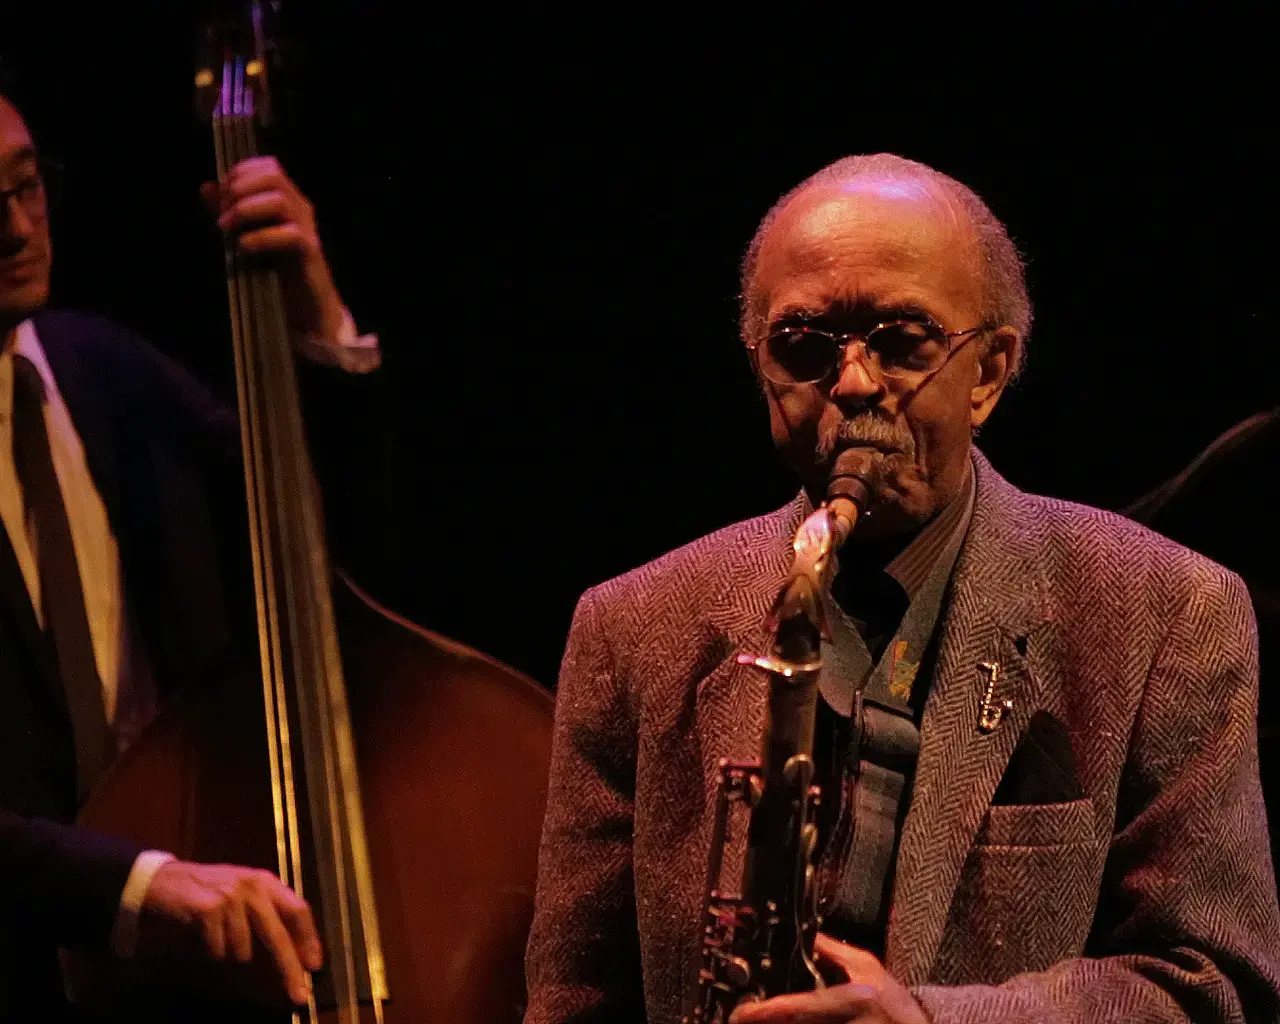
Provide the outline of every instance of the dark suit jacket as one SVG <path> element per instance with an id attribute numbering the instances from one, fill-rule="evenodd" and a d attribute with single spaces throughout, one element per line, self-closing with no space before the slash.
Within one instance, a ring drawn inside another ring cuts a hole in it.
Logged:
<path id="1" fill-rule="evenodd" d="M 1232 573 L 1115 515 L 1019 492 L 977 455 L 976 506 L 944 609 L 935 674 L 925 709 L 914 792 L 901 837 L 887 938 L 886 967 L 911 989 L 937 1024 L 992 1022 L 1273 1021 L 1280 1017 L 1280 915 L 1258 780 L 1254 724 L 1257 676 L 1254 622 L 1245 588 Z M 696 959 L 718 758 L 756 757 L 766 683 L 759 671 L 736 664 L 736 654 L 767 649 L 766 614 L 789 567 L 789 542 L 809 507 L 803 498 L 778 512 L 720 531 L 586 593 L 577 608 L 562 668 L 535 918 L 528 950 L 529 1024 L 640 1021 L 676 1024 Z M 1065 725 L 1083 798 L 1063 803 L 1020 805 L 992 801 L 1033 718 L 1043 712 Z M 978 664 L 998 660 L 1013 710 L 991 735 L 976 728 L 985 679 Z M 730 849 L 728 864 L 740 863 L 741 845 Z"/>
<path id="2" fill-rule="evenodd" d="M 133 333 L 102 319 L 72 313 L 46 312 L 35 317 L 37 333 L 78 432 L 119 547 L 124 586 L 162 696 L 251 662 L 253 630 L 243 491 L 236 415 L 215 401 L 191 376 Z M 21 1019 L 37 1005 L 44 1020 L 60 991 L 54 956 L 55 945 L 101 945 L 107 938 L 128 871 L 138 850 L 129 844 L 65 826 L 76 816 L 74 750 L 64 697 L 7 536 L 0 529 L 0 1020 Z"/>

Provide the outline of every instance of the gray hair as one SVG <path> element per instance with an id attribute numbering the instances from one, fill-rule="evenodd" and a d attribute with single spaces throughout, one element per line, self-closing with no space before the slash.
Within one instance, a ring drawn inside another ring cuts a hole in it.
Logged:
<path id="1" fill-rule="evenodd" d="M 845 181 L 858 177 L 882 175 L 916 180 L 932 186 L 954 201 L 967 216 L 974 229 L 984 270 L 982 317 L 984 322 L 1014 327 L 1020 337 L 1015 374 L 1020 371 L 1025 360 L 1026 341 L 1032 326 L 1032 308 L 1026 284 L 1024 261 L 1004 225 L 973 190 L 956 180 L 924 164 L 888 153 L 844 157 L 823 168 L 800 183 L 777 200 L 761 221 L 747 249 L 741 267 L 741 330 L 745 341 L 754 334 L 755 281 L 760 250 L 765 237 L 784 209 L 794 198 L 811 187 Z"/>

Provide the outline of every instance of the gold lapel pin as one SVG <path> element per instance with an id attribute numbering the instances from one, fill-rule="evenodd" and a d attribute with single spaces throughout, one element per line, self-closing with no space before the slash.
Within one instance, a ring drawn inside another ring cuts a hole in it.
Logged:
<path id="1" fill-rule="evenodd" d="M 998 662 L 980 662 L 979 669 L 988 675 L 979 715 L 978 726 L 979 731 L 987 735 L 999 726 L 1006 712 L 1011 711 L 1014 703 L 1011 699 L 996 700 L 996 690 L 1002 669 Z"/>

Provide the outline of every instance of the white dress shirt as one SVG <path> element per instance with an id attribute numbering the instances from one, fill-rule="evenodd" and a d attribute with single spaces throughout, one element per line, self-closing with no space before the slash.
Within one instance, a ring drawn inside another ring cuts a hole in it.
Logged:
<path id="1" fill-rule="evenodd" d="M 156 710 L 154 685 L 144 652 L 136 639 L 123 586 L 118 547 L 101 495 L 90 473 L 83 446 L 31 320 L 18 325 L 12 343 L 0 350 L 0 516 L 24 578 L 37 617 L 43 627 L 36 531 L 31 527 L 13 456 L 13 422 L 14 354 L 28 358 L 39 372 L 45 388 L 44 414 L 55 471 L 65 505 L 81 580 L 96 666 L 102 683 L 107 722 L 113 726 L 121 751 L 145 726 Z M 356 373 L 370 372 L 381 363 L 377 335 L 359 335 L 349 312 L 336 339 L 295 338 L 294 349 L 309 359 Z M 130 956 L 136 944 L 138 914 L 154 873 L 173 856 L 160 851 L 147 851 L 138 857 L 126 883 L 111 938 L 112 949 L 120 956 Z"/>

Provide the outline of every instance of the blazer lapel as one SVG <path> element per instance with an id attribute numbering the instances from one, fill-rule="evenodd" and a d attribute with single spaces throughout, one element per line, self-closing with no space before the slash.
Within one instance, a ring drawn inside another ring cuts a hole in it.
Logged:
<path id="1" fill-rule="evenodd" d="M 6 530 L 0 527 L 0 597 L 17 632 L 25 643 L 37 672 L 41 678 L 41 686 L 61 712 L 66 713 L 66 697 L 51 657 L 51 652 L 34 610 L 27 585 Z"/>
<path id="2" fill-rule="evenodd" d="M 739 759 L 757 756 L 764 702 L 765 675 L 757 668 L 738 664 L 737 658 L 740 653 L 763 654 L 771 638 L 765 621 L 790 566 L 790 544 L 796 529 L 812 508 L 803 493 L 770 517 L 765 533 L 745 542 L 731 557 L 730 583 L 720 603 L 708 615 L 717 632 L 725 638 L 726 657 L 697 685 L 697 724 L 709 794 L 714 794 L 718 779 L 719 758 Z"/>
<path id="3" fill-rule="evenodd" d="M 921 742 L 911 802 L 900 839 L 886 949 L 886 965 L 893 975 L 908 986 L 926 982 L 941 942 L 954 892 L 973 840 L 1019 738 L 1042 699 L 1038 668 L 1047 661 L 1042 650 L 1050 641 L 1045 625 L 1049 619 L 1043 581 L 1037 567 L 1038 540 L 1032 520 L 1018 512 L 1019 494 L 975 451 L 978 489 L 973 518 L 957 564 L 942 633 L 933 685 L 927 700 L 921 727 Z M 993 702 L 1012 702 L 995 727 L 985 731 L 979 723 L 992 665 L 998 666 Z"/>
<path id="4" fill-rule="evenodd" d="M 112 390 L 129 386 L 129 382 L 97 379 L 102 376 L 82 358 L 80 349 L 91 340 L 81 336 L 75 326 L 84 327 L 77 321 L 49 311 L 34 318 L 37 335 L 85 453 L 86 462 L 107 510 L 109 520 L 117 531 L 120 520 L 120 490 L 115 453 L 121 443 L 106 404 Z"/>
<path id="5" fill-rule="evenodd" d="M 47 638 L 40 626 L 29 591 L 7 532 L 0 527 L 0 596 L 17 631 L 25 643 L 35 668 L 41 679 L 41 687 L 61 713 L 66 714 L 66 696 L 58 675 Z"/>

